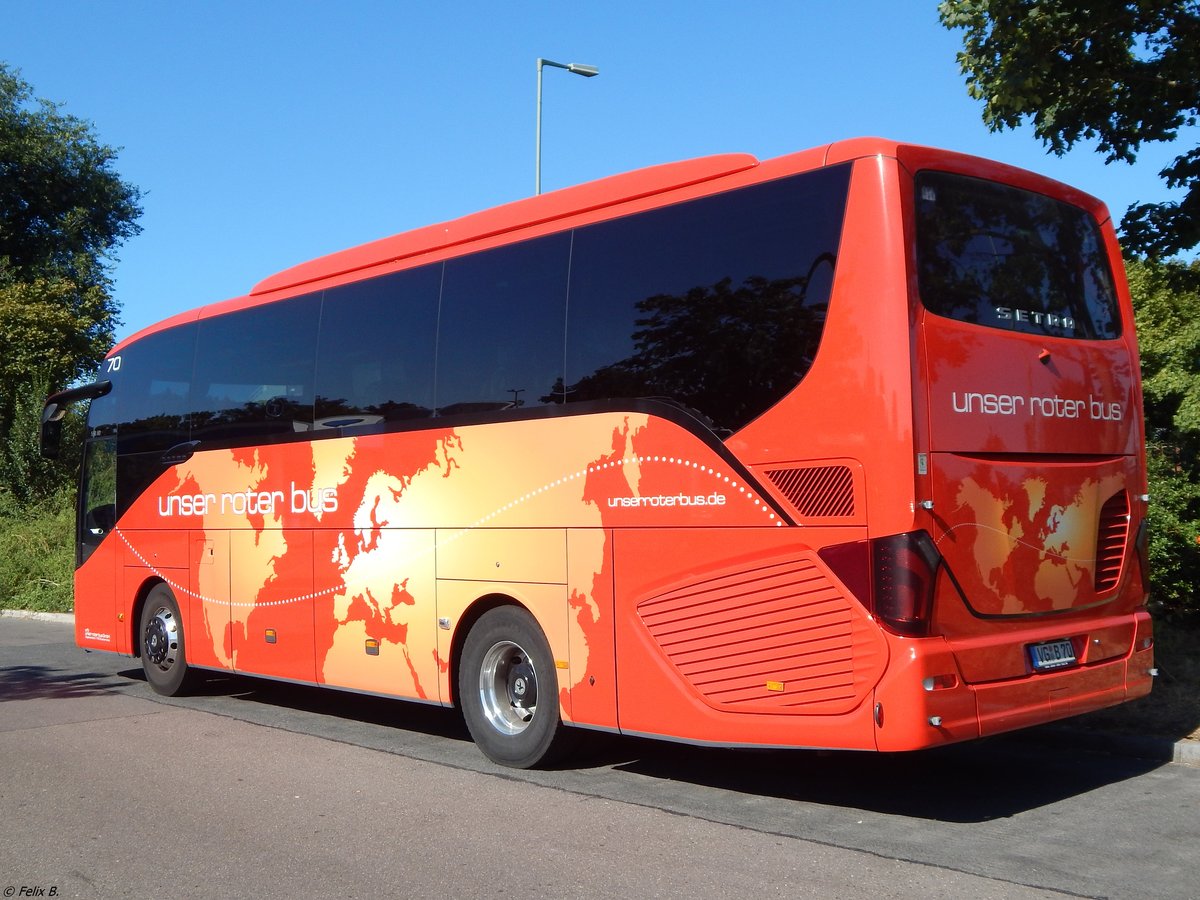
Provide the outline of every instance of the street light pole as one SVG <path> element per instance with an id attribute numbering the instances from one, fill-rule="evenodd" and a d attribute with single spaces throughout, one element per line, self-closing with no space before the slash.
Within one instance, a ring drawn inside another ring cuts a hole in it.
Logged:
<path id="1" fill-rule="evenodd" d="M 589 78 L 599 74 L 598 68 L 593 66 L 573 63 L 565 64 L 538 57 L 537 62 L 537 90 L 536 123 L 535 178 L 535 195 L 540 194 L 541 148 L 542 98 L 542 75 L 543 67 L 547 66 L 564 69 L 570 72 Z"/>

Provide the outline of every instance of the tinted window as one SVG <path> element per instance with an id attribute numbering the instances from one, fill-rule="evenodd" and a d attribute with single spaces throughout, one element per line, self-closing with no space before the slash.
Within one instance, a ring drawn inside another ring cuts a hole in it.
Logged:
<path id="1" fill-rule="evenodd" d="M 1087 212 L 1037 193 L 975 178 L 928 171 L 917 174 L 917 256 L 921 299 L 929 311 L 965 322 L 1030 333 L 1097 339 L 1116 338 L 1121 330 L 1111 275 L 1099 227 Z"/>
<path id="2" fill-rule="evenodd" d="M 191 393 L 191 434 L 193 439 L 254 441 L 268 435 L 309 430 L 313 420 L 313 385 L 316 339 L 320 308 L 319 293 L 202 320 L 198 325 L 196 367 Z"/>
<path id="3" fill-rule="evenodd" d="M 120 453 L 166 449 L 188 439 L 188 394 L 195 351 L 195 325 L 189 324 L 151 334 L 124 348 L 119 356 L 103 363 L 98 378 L 112 380 L 113 390 L 105 396 L 92 401 L 89 412 L 89 426 L 94 436 L 118 435 Z"/>
<path id="4" fill-rule="evenodd" d="M 575 234 L 568 310 L 567 401 L 583 401 L 608 397 L 668 397 L 701 411 L 720 429 L 737 430 L 775 403 L 805 375 L 816 353 L 828 306 L 849 178 L 848 165 L 780 180 L 579 229 Z"/>
<path id="5" fill-rule="evenodd" d="M 319 428 L 427 417 L 434 407 L 433 380 L 438 298 L 442 268 L 438 264 L 336 288 L 325 293 L 318 352 L 316 414 Z"/>
<path id="6" fill-rule="evenodd" d="M 80 565 L 89 556 L 91 552 L 116 525 L 117 470 L 117 452 L 115 438 L 104 438 L 90 441 L 85 445 L 83 463 L 83 477 L 80 496 L 81 517 L 80 524 Z"/>
<path id="7" fill-rule="evenodd" d="M 501 410 L 546 403 L 563 374 L 564 318 L 571 235 L 564 233 L 487 251 L 447 262 L 442 293 L 438 345 L 436 400 L 440 415 Z"/>

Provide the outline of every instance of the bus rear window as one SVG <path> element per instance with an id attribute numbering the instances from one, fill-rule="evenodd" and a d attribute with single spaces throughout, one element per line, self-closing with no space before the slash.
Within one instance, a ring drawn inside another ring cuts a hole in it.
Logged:
<path id="1" fill-rule="evenodd" d="M 1087 339 L 1112 339 L 1120 336 L 1120 318 L 1110 269 L 1098 224 L 1086 211 L 1040 194 L 983 179 L 925 170 L 916 176 L 918 290 L 925 307 L 935 314 L 970 323 L 1028 333 Z"/>

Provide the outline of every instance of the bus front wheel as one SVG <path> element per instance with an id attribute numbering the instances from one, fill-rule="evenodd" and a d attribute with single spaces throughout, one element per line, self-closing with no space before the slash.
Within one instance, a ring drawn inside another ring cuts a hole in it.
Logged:
<path id="1" fill-rule="evenodd" d="M 464 643 L 459 670 L 458 697 L 467 727 L 483 754 L 497 763 L 519 769 L 549 764 L 563 752 L 568 730 L 560 720 L 555 665 L 548 643 L 534 619 L 521 608 L 506 606 L 487 611 L 472 627 Z"/>
<path id="2" fill-rule="evenodd" d="M 183 626 L 178 604 L 171 590 L 164 584 L 159 584 L 151 590 L 144 603 L 140 624 L 140 645 L 142 664 L 148 681 L 155 692 L 167 696 L 175 696 L 182 693 L 188 681 L 189 669 L 186 661 Z"/>

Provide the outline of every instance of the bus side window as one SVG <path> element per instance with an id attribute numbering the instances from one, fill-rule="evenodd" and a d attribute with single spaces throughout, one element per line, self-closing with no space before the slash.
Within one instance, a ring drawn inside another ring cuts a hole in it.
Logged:
<path id="1" fill-rule="evenodd" d="M 266 436 L 309 430 L 313 420 L 313 389 L 317 332 L 322 295 L 318 293 L 201 320 L 197 342 L 195 371 L 190 393 L 191 438 L 202 441 L 237 440 L 252 443 Z"/>
<path id="2" fill-rule="evenodd" d="M 567 403 L 617 397 L 667 397 L 701 412 L 723 432 L 737 430 L 774 405 L 804 377 L 813 362 L 825 322 L 849 182 L 850 168 L 842 165 L 578 228 L 572 254 L 567 350 Z"/>
<path id="3" fill-rule="evenodd" d="M 439 414 L 487 412 L 533 407 L 552 402 L 555 386 L 562 383 L 564 360 L 564 333 L 571 240 L 570 233 L 559 233 L 447 261 L 442 293 L 438 345 L 436 400 Z"/>
<path id="4" fill-rule="evenodd" d="M 356 424 L 429 418 L 433 411 L 434 353 L 442 264 L 437 263 L 335 288 L 325 292 L 316 367 L 316 427 L 347 427 Z"/>

